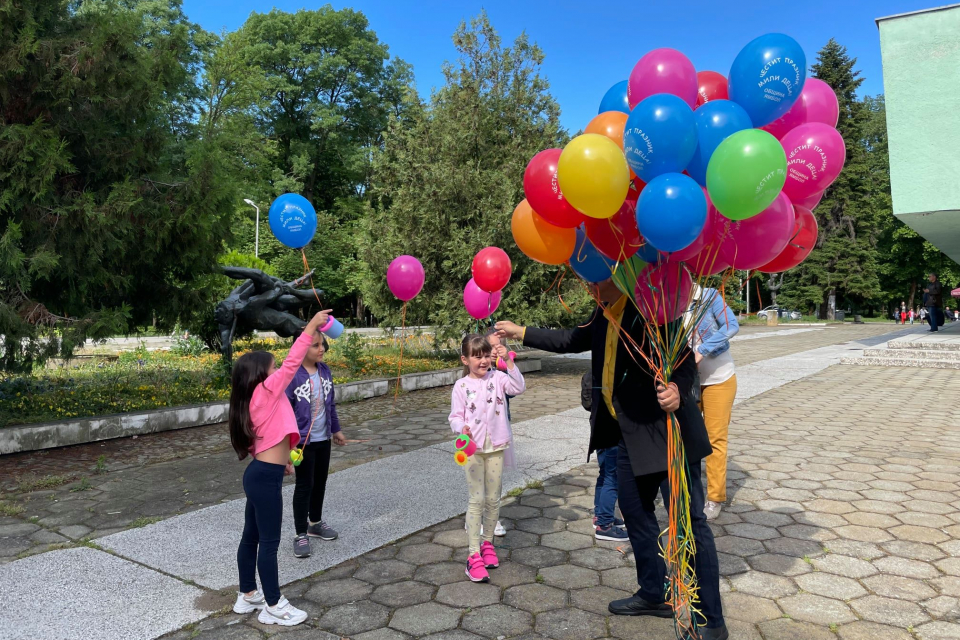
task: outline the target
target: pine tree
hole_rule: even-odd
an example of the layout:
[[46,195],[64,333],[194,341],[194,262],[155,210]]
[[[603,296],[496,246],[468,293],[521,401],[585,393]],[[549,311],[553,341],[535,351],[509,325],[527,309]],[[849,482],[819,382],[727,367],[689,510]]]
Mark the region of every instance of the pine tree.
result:
[[[463,308],[462,291],[470,276],[472,258],[478,250],[490,245],[502,247],[510,256],[515,270],[496,316],[524,322],[557,323],[565,317],[555,289],[546,294],[559,269],[534,263],[517,249],[511,234],[511,214],[523,196],[522,181],[525,165],[541,149],[564,146],[567,138],[559,123],[559,107],[549,93],[547,81],[539,74],[544,54],[522,34],[511,47],[505,47],[484,12],[468,24],[461,24],[452,37],[460,59],[444,66],[445,85],[434,94],[428,106],[411,94],[407,122],[396,122],[386,134],[384,151],[377,161],[374,182],[378,204],[366,227],[364,259],[370,272],[366,280],[366,300],[379,318],[398,324],[400,304],[388,291],[384,276],[389,262],[399,254],[412,254],[422,261],[427,275],[424,291],[410,306],[407,320],[431,322],[453,334],[474,326]],[[568,282],[565,287],[569,296],[574,286]]]

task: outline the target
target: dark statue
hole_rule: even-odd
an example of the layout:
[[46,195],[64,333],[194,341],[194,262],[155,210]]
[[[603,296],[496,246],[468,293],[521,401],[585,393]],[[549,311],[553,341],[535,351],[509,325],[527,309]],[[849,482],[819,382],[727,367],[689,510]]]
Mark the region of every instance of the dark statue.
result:
[[232,359],[232,341],[238,333],[242,335],[255,330],[273,331],[281,337],[291,337],[301,332],[307,323],[294,314],[302,308],[316,302],[323,292],[317,289],[302,290],[297,288],[311,277],[312,271],[293,281],[287,282],[269,275],[258,269],[238,267],[223,267],[222,272],[228,277],[245,281],[234,289],[227,298],[217,304],[214,315],[218,325],[223,355],[228,361]]

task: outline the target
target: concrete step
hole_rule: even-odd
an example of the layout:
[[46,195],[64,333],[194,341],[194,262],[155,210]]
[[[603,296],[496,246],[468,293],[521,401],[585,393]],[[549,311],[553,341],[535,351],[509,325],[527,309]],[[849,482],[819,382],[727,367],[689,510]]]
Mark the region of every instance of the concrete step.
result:
[[862,357],[845,357],[841,359],[840,363],[846,365],[873,366],[937,369],[954,370],[960,370],[960,360],[915,359],[911,358],[879,357],[872,357],[864,356]]
[[924,361],[931,360],[939,360],[960,361],[960,350],[944,349],[940,350],[926,349],[897,349],[869,348],[864,350],[863,355],[867,357],[880,357],[900,359],[915,359]]
[[955,335],[953,340],[938,340],[929,338],[923,339],[894,339],[887,343],[887,348],[894,350],[913,350],[944,351],[960,351],[960,341],[956,340]]

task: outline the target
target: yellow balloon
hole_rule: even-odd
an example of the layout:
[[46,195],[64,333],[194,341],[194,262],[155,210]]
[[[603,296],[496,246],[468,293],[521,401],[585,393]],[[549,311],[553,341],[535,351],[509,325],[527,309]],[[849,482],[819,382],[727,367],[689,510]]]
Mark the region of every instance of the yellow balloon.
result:
[[592,132],[576,137],[567,144],[560,156],[557,173],[559,185],[567,201],[580,212],[593,218],[604,219],[612,217],[620,208],[626,198],[630,185],[630,172],[622,149],[607,137]]

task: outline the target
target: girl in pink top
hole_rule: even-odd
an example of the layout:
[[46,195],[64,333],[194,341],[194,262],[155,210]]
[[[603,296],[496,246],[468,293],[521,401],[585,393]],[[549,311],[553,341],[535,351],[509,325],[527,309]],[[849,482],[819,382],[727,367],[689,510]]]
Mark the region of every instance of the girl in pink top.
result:
[[[512,434],[506,408],[506,395],[516,396],[524,393],[525,385],[522,375],[508,355],[506,348],[500,344],[493,348],[485,337],[473,333],[465,337],[461,346],[461,360],[464,365],[464,376],[455,383],[452,394],[452,407],[448,422],[455,433],[468,435],[477,444],[477,449],[464,466],[469,492],[469,499],[466,519],[469,546],[466,574],[473,582],[489,582],[488,569],[499,567],[499,563],[493,544],[494,533],[499,514],[505,452],[511,444]],[[493,365],[496,356],[508,361],[506,373],[497,371]],[[481,519],[484,528],[481,543]]]
[[[294,343],[281,367],[277,370],[272,353],[260,351],[245,354],[234,363],[228,422],[232,444],[241,461],[250,454],[254,458],[243,473],[243,486],[247,499],[245,510],[245,523],[237,555],[240,589],[234,608],[235,613],[248,613],[259,610],[259,623],[287,626],[298,625],[308,617],[305,612],[294,607],[280,593],[277,560],[282,518],[282,477],[294,473],[290,462],[290,451],[300,440],[298,425],[285,391],[301,364],[319,328],[327,323],[329,310],[315,315]],[[257,590],[256,573],[260,576],[263,594]]]

